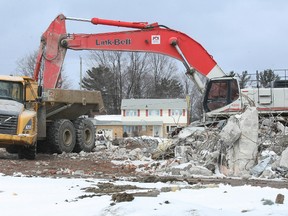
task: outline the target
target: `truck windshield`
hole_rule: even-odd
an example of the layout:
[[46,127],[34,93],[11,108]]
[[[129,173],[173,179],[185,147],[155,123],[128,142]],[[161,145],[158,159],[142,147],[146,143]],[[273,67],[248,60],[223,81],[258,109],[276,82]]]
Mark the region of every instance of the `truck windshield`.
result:
[[23,103],[23,87],[22,83],[7,81],[0,80],[0,99],[14,100],[19,102],[22,103]]

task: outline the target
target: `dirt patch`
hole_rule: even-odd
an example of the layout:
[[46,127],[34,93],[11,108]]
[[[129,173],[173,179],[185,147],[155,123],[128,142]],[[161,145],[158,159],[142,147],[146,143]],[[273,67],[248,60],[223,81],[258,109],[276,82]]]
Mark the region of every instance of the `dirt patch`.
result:
[[97,184],[97,187],[92,187],[84,188],[85,192],[91,193],[102,194],[102,193],[107,194],[111,194],[115,193],[124,192],[126,190],[130,190],[141,189],[135,186],[129,185],[115,185],[111,183],[101,183],[101,182]]
[[124,192],[125,193],[117,193],[112,195],[112,200],[115,202],[122,202],[133,201],[134,199],[134,198],[133,194],[129,194]]
[[36,160],[32,160],[18,159],[17,154],[11,154],[7,153],[4,149],[0,149],[0,158],[1,162],[0,173],[7,175],[18,175],[48,177],[84,177],[107,178],[113,178],[123,176],[136,176],[135,169],[120,165],[118,166],[114,164],[109,160],[102,159],[97,158],[95,154],[85,154],[85,156],[76,155],[60,154],[61,155],[53,154],[37,154]]
[[[36,160],[30,160],[18,159],[17,155],[7,153],[4,149],[0,149],[0,163],[1,161],[0,173],[13,176],[36,176],[45,177],[86,178],[102,178],[116,180],[122,177],[126,177],[133,181],[150,183],[157,182],[169,182],[186,181],[191,185],[200,184],[204,185],[209,184],[228,184],[233,186],[248,185],[279,188],[287,188],[287,181],[267,180],[260,179],[228,178],[194,178],[166,176],[162,177],[154,175],[143,174],[136,172],[134,166],[116,165],[111,162],[110,159],[103,157],[99,157],[100,152],[81,155],[82,154],[59,154],[61,155],[53,154],[38,154]],[[101,189],[104,190],[104,184]],[[118,192],[115,189],[113,193]]]

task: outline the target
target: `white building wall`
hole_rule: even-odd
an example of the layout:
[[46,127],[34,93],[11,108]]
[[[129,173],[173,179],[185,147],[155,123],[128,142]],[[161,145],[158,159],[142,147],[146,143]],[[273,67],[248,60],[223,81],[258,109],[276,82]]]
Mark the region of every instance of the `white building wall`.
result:
[[181,116],[177,115],[173,116],[169,116],[169,111],[167,110],[163,110],[162,112],[162,116],[146,116],[146,110],[140,110],[140,116],[123,116],[123,112],[122,115],[122,122],[125,123],[125,121],[129,122],[133,121],[142,122],[143,120],[143,124],[148,123],[149,123],[149,121],[153,122],[158,121],[162,121],[164,125],[165,124],[186,124],[187,122],[187,110],[185,110],[185,116],[183,116],[183,113]]

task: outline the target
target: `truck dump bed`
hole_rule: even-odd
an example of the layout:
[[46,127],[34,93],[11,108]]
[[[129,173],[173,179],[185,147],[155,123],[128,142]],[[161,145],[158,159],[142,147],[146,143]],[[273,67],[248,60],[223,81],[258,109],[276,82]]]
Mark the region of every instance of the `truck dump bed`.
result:
[[98,113],[104,110],[104,106],[101,93],[100,91],[73,90],[59,89],[46,89],[44,95],[43,102],[45,102],[46,114],[46,120],[64,119],[68,119],[73,120],[77,118],[82,115],[89,115],[89,116],[93,113]]

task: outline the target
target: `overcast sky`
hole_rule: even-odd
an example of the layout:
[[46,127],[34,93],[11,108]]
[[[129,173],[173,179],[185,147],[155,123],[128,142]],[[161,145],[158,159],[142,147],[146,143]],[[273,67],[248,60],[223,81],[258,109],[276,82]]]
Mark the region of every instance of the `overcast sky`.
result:
[[[146,21],[150,23],[156,22],[182,32],[197,40],[214,58],[218,64],[225,72],[233,71],[240,73],[245,70],[252,74],[257,70],[269,69],[288,68],[288,0],[282,0],[167,0],[163,1],[147,0],[107,0],[103,1],[97,0],[25,0],[1,0],[0,12],[1,20],[1,56],[0,60],[1,66],[0,74],[16,74],[16,62],[38,48],[41,34],[45,31],[51,22],[58,14],[62,13],[66,16],[90,19],[94,17],[127,21]],[[98,33],[124,30],[117,27],[111,27],[95,26],[89,23],[67,22],[67,33]],[[84,71],[88,53],[69,51],[65,60],[65,69],[72,79],[79,79],[79,55],[83,58]]]

